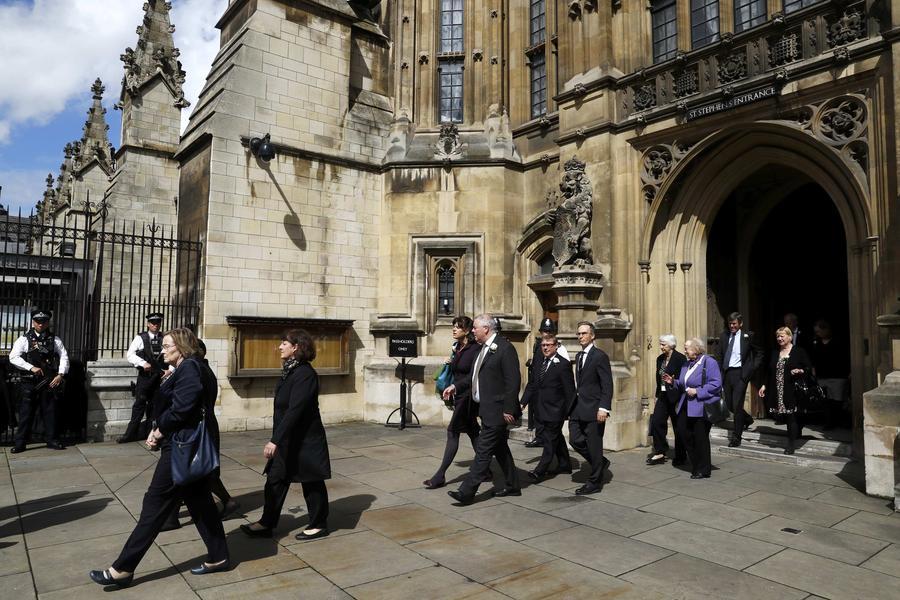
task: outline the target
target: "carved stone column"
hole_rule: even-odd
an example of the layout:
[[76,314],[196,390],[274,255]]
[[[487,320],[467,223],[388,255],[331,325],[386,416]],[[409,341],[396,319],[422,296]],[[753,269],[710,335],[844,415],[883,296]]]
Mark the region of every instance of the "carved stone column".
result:
[[866,493],[875,496],[894,498],[896,510],[900,510],[900,314],[878,316],[877,324],[886,331],[890,339],[891,366],[892,370],[878,387],[863,394],[863,423],[864,433]]
[[579,321],[588,321],[592,323],[596,320],[600,302],[599,298],[603,288],[603,274],[598,266],[586,264],[584,265],[566,265],[555,268],[552,274],[554,280],[553,291],[557,294],[558,300],[557,307],[559,315],[558,327],[560,343],[565,346],[572,356],[581,349],[575,333]]

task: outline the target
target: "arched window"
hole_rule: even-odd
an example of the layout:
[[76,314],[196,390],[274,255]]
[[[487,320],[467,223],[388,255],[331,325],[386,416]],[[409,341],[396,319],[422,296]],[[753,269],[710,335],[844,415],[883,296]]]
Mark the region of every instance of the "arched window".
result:
[[544,275],[548,274],[552,274],[554,267],[554,260],[553,256],[551,252],[547,252],[546,254],[537,261],[539,266],[539,274]]
[[674,58],[677,52],[677,9],[675,0],[651,0],[652,37],[653,53],[653,62],[658,63]]
[[437,299],[438,303],[437,310],[437,314],[441,316],[447,316],[455,314],[456,306],[456,268],[451,262],[441,262],[436,269],[436,276],[438,284],[438,290]]

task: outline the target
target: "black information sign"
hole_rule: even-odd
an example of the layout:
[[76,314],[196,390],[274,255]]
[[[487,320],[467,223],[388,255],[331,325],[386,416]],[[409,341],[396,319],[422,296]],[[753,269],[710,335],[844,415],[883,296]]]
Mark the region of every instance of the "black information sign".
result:
[[389,356],[393,357],[414,358],[418,356],[417,346],[418,336],[416,332],[398,332],[389,335]]
[[724,111],[771,97],[776,96],[777,92],[775,86],[768,86],[763,88],[737,95],[725,100],[702,106],[688,110],[686,116],[686,120],[690,121]]

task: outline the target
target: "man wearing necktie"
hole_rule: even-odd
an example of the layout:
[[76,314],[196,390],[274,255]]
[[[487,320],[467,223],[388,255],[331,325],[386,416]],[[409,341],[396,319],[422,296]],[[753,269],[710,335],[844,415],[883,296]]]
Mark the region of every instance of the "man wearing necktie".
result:
[[728,329],[721,334],[717,358],[723,377],[723,398],[734,416],[734,426],[729,444],[730,448],[740,446],[743,432],[752,425],[753,419],[744,409],[744,400],[747,386],[752,376],[762,361],[762,352],[755,340],[752,332],[743,330],[742,314],[733,311],[728,317]]
[[477,405],[482,427],[476,446],[476,455],[468,473],[458,490],[447,491],[449,495],[462,505],[472,504],[479,485],[489,473],[492,455],[496,458],[505,476],[505,487],[493,492],[495,496],[520,496],[521,492],[515,464],[508,445],[508,426],[513,425],[521,414],[518,398],[521,382],[517,350],[504,338],[497,335],[497,320],[487,313],[475,318],[473,328],[475,339],[481,346],[472,369],[472,399]]
[[577,495],[593,494],[601,491],[603,485],[602,476],[609,463],[603,454],[603,438],[606,422],[610,413],[613,390],[613,381],[609,358],[605,352],[594,346],[595,332],[592,322],[582,321],[577,325],[577,336],[582,349],[576,356],[576,399],[569,416],[569,440],[572,447],[589,462],[591,469],[587,482],[575,491]]
[[535,376],[528,383],[526,394],[530,399],[532,409],[537,405],[541,440],[543,452],[539,462],[533,471],[527,473],[535,482],[547,477],[554,455],[557,459],[557,472],[571,474],[572,470],[566,443],[562,433],[562,427],[571,407],[575,394],[574,380],[570,362],[559,353],[559,342],[554,334],[546,334],[540,343],[542,358],[535,366]]

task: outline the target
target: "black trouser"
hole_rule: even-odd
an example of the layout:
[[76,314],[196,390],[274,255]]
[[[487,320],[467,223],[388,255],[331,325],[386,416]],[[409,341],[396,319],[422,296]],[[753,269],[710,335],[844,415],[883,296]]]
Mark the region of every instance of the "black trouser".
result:
[[668,425],[667,421],[671,421],[672,428],[675,440],[675,452],[674,461],[679,462],[686,460],[686,453],[681,433],[677,428],[675,408],[676,404],[669,401],[667,395],[657,398],[653,413],[650,420],[650,434],[653,440],[654,454],[666,454],[669,449],[667,438]]
[[486,478],[490,472],[491,458],[495,456],[505,478],[506,489],[520,490],[518,475],[513,458],[508,445],[508,430],[506,424],[494,426],[489,426],[482,424],[482,428],[477,441],[475,457],[469,472],[459,488],[459,492],[466,496],[474,495],[480,485]]
[[[326,529],[329,513],[329,503],[325,481],[303,482],[301,485],[309,516],[308,529]],[[266,481],[264,489],[264,511],[259,523],[267,529],[275,529],[280,519],[281,511],[290,487],[291,481],[269,476]]]
[[35,390],[36,382],[32,381],[22,381],[19,385],[19,391],[18,426],[15,433],[14,443],[15,447],[25,447],[29,439],[37,407],[40,405],[44,426],[44,437],[46,442],[57,442],[57,436],[55,417],[55,407],[58,394],[61,387],[55,388],[49,388],[49,383],[44,383],[41,389]]
[[732,411],[733,415],[734,428],[732,434],[732,438],[739,441],[745,428],[744,424],[750,420],[750,416],[744,409],[744,403],[745,395],[748,383],[742,380],[742,368],[728,368],[725,372],[723,383],[723,397],[728,408]]
[[709,476],[711,472],[711,452],[709,435],[712,424],[704,417],[688,417],[686,405],[677,418],[677,425],[682,431],[686,446],[688,456],[692,466],[692,473]]
[[569,454],[565,439],[562,432],[563,422],[549,422],[539,421],[542,429],[541,441],[543,445],[543,451],[539,462],[534,470],[537,474],[542,475],[548,471],[555,455],[558,464],[557,470],[571,470],[571,463]]
[[207,562],[216,563],[228,558],[228,551],[224,530],[210,492],[208,479],[204,478],[192,484],[184,486],[177,486],[173,483],[171,468],[171,448],[167,442],[161,449],[160,457],[147,491],[144,496],[142,508],[138,522],[117,559],[112,566],[118,571],[134,572],[143,557],[154,541],[166,520],[181,500],[183,500],[201,537],[205,544],[208,552]]
[[589,462],[591,469],[587,482],[598,485],[602,484],[603,471],[606,463],[603,453],[603,436],[605,429],[605,422],[601,423],[595,420],[591,421],[569,420],[569,442],[573,449]]
[[799,413],[789,413],[784,415],[785,421],[787,427],[788,441],[788,448],[794,449],[796,440],[800,438],[802,427],[799,420]]
[[161,380],[159,374],[147,375],[139,372],[135,385],[134,394],[134,400],[130,420],[124,435],[125,438],[134,439],[138,439],[147,435],[149,431],[144,432],[140,430],[140,424],[145,417],[148,423],[151,421],[153,413],[152,401],[154,396],[160,385]]

